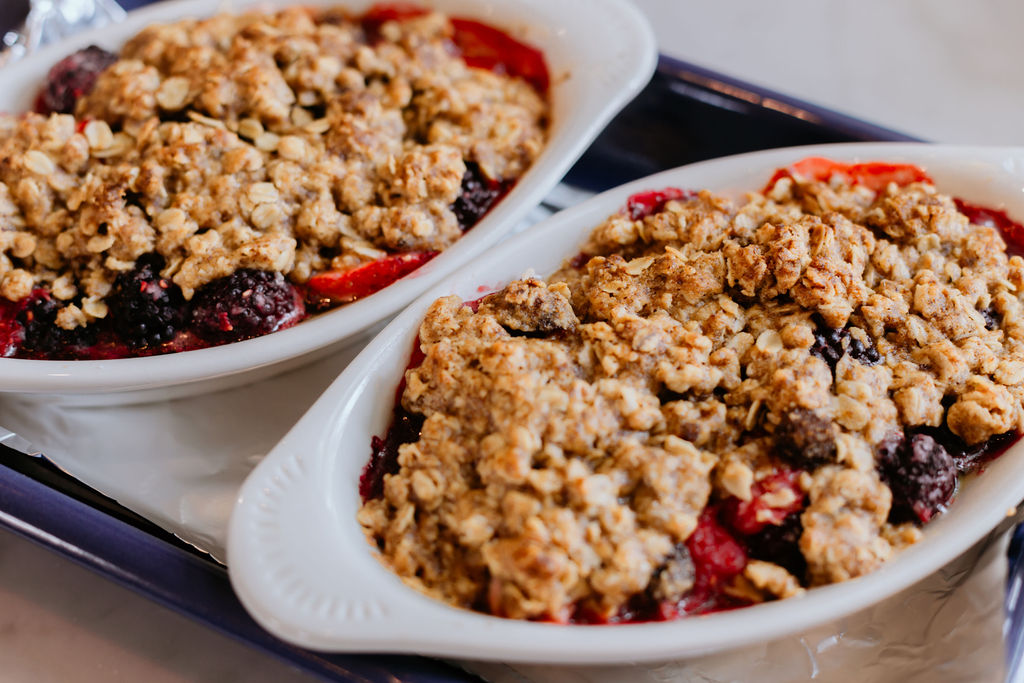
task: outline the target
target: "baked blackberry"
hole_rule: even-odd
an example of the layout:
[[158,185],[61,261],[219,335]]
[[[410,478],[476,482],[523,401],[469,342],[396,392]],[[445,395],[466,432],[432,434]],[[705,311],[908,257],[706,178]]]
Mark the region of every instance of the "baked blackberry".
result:
[[201,338],[215,344],[231,342],[259,336],[275,331],[299,321],[304,315],[303,303],[295,288],[278,272],[249,269],[241,269],[228,276],[212,281],[198,290],[193,298],[190,319],[192,329]]
[[91,326],[77,327],[67,331],[56,324],[57,313],[66,305],[53,297],[47,290],[35,290],[16,317],[23,329],[23,335],[18,353],[19,357],[36,358],[69,359],[77,358],[78,352],[95,342],[95,330]]
[[879,473],[892,491],[893,499],[889,519],[895,523],[912,521],[923,524],[943,510],[955,491],[957,483],[957,467],[954,459],[941,443],[928,434],[916,433],[905,435],[897,433],[884,438],[877,448]]
[[111,293],[107,298],[113,329],[131,348],[136,349],[156,345],[171,340],[182,326],[186,316],[186,303],[179,287],[159,274],[166,263],[160,255],[153,253],[138,258],[134,270],[117,275]]
[[[944,423],[937,427],[927,426],[921,426],[913,428],[913,433],[924,434],[928,435],[941,445],[953,460],[959,473],[964,474],[974,472],[986,462],[1002,453],[1019,438],[1019,434],[1014,431],[996,435],[985,441],[969,446]],[[949,397],[943,402],[946,408],[952,405],[953,399]]]
[[858,339],[850,335],[850,340],[847,347],[847,352],[853,360],[857,361],[865,365],[876,365],[881,361],[881,357],[876,348],[872,345],[865,345]]
[[992,306],[982,309],[980,312],[985,321],[985,328],[990,331],[995,330],[999,325],[1001,321],[1001,317]]
[[116,55],[93,45],[67,56],[56,64],[49,72],[45,86],[37,101],[37,110],[43,114],[56,113],[73,114],[79,98],[87,94],[92,90],[99,75],[118,59]]
[[800,512],[795,512],[786,516],[780,525],[767,524],[757,533],[743,537],[743,542],[750,557],[777,564],[799,579],[805,576],[807,568],[807,562],[799,547],[799,541],[803,531]]
[[478,164],[471,162],[466,162],[467,169],[462,181],[461,195],[451,207],[457,218],[460,228],[464,231],[469,229],[478,222],[504,193],[506,188],[501,182],[489,180],[485,177]]
[[874,345],[866,345],[855,337],[851,335],[848,328],[832,328],[828,326],[820,315],[816,314],[811,318],[815,325],[815,341],[809,352],[827,363],[833,371],[839,361],[844,355],[849,354],[852,359],[866,365],[875,365],[881,361],[881,357]]

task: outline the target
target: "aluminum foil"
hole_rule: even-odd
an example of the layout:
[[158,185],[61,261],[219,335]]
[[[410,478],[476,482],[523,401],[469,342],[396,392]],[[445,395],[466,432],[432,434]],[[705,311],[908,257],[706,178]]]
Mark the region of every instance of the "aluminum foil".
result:
[[21,58],[43,46],[86,29],[101,26],[122,20],[125,16],[124,10],[113,0],[30,0],[30,9],[23,25],[5,32],[0,40],[0,67]]

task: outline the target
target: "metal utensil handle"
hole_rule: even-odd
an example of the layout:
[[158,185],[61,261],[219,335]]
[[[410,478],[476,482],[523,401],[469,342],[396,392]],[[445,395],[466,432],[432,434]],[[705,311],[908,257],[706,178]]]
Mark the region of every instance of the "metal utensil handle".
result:
[[88,28],[96,27],[123,20],[126,13],[115,0],[31,0],[29,12],[24,24],[20,28],[7,32],[0,42],[0,66],[18,60],[43,46]]

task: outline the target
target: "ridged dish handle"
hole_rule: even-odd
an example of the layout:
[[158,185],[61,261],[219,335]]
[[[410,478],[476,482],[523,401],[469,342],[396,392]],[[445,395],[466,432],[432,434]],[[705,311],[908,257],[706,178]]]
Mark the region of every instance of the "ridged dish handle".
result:
[[[20,59],[46,45],[88,28],[98,27],[123,20],[127,14],[115,0],[30,0],[27,14],[24,18],[24,23],[16,28],[5,27],[6,31],[3,35],[0,56],[0,67]],[[20,18],[10,15],[25,7],[16,1],[4,7],[2,19],[13,25]]]
[[[235,508],[228,539],[228,559],[234,591],[258,623],[296,645],[353,652],[412,651],[423,650],[443,654],[450,638],[457,641],[486,634],[495,619],[446,606],[407,587],[374,557],[359,525],[355,523],[355,510],[336,510],[323,490],[331,473],[305,457],[309,447],[290,434],[244,483],[240,497],[247,502]],[[318,534],[292,531],[323,527],[328,519],[334,520],[333,531],[326,539]],[[265,610],[262,604],[268,596],[286,609],[278,613]]]

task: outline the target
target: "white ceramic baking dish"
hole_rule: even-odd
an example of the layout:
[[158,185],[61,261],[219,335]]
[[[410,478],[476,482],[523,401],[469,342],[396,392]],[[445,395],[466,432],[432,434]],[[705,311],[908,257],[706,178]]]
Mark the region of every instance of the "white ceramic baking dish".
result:
[[575,663],[627,662],[684,657],[774,639],[840,618],[902,590],[958,556],[1000,522],[1024,496],[1024,443],[1018,443],[962,488],[949,512],[925,528],[924,539],[867,577],[810,590],[802,597],[670,622],[605,626],[571,626],[509,620],[453,608],[408,588],[378,560],[355,517],[359,507],[358,478],[369,457],[371,436],[383,434],[391,417],[396,387],[406,367],[423,313],[436,298],[454,293],[469,301],[532,270],[542,275],[554,271],[565,258],[575,255],[591,230],[635,192],[672,186],[735,193],[762,188],[774,169],[811,155],[843,160],[911,162],[923,166],[944,192],[978,204],[1007,210],[1011,216],[1024,217],[1024,148],[987,148],[874,143],[791,148],[734,156],[672,170],[614,189],[549,219],[471,263],[415,301],[364,349],[246,481],[234,510],[229,533],[228,564],[234,588],[251,614],[272,633],[301,646],[348,652],[389,651],[512,661]]
[[[40,361],[0,358],[0,391],[77,403],[122,403],[162,399],[226,388],[280,372],[342,346],[400,310],[423,291],[510,233],[556,184],[613,115],[648,81],[658,57],[652,31],[640,13],[624,0],[429,0],[419,3],[459,17],[475,18],[503,29],[543,50],[551,76],[552,118],[549,141],[543,153],[512,190],[495,208],[457,243],[417,271],[372,296],[305,321],[295,327],[255,339],[219,347],[162,356],[101,361]],[[278,7],[293,3],[282,0],[236,0],[218,3],[207,0],[172,0],[132,12],[123,23],[76,35],[0,71],[0,111],[28,111],[50,67],[69,53],[94,43],[113,51],[146,25],[225,11]],[[372,3],[358,0],[303,0],[306,5],[341,5],[359,13]]]

